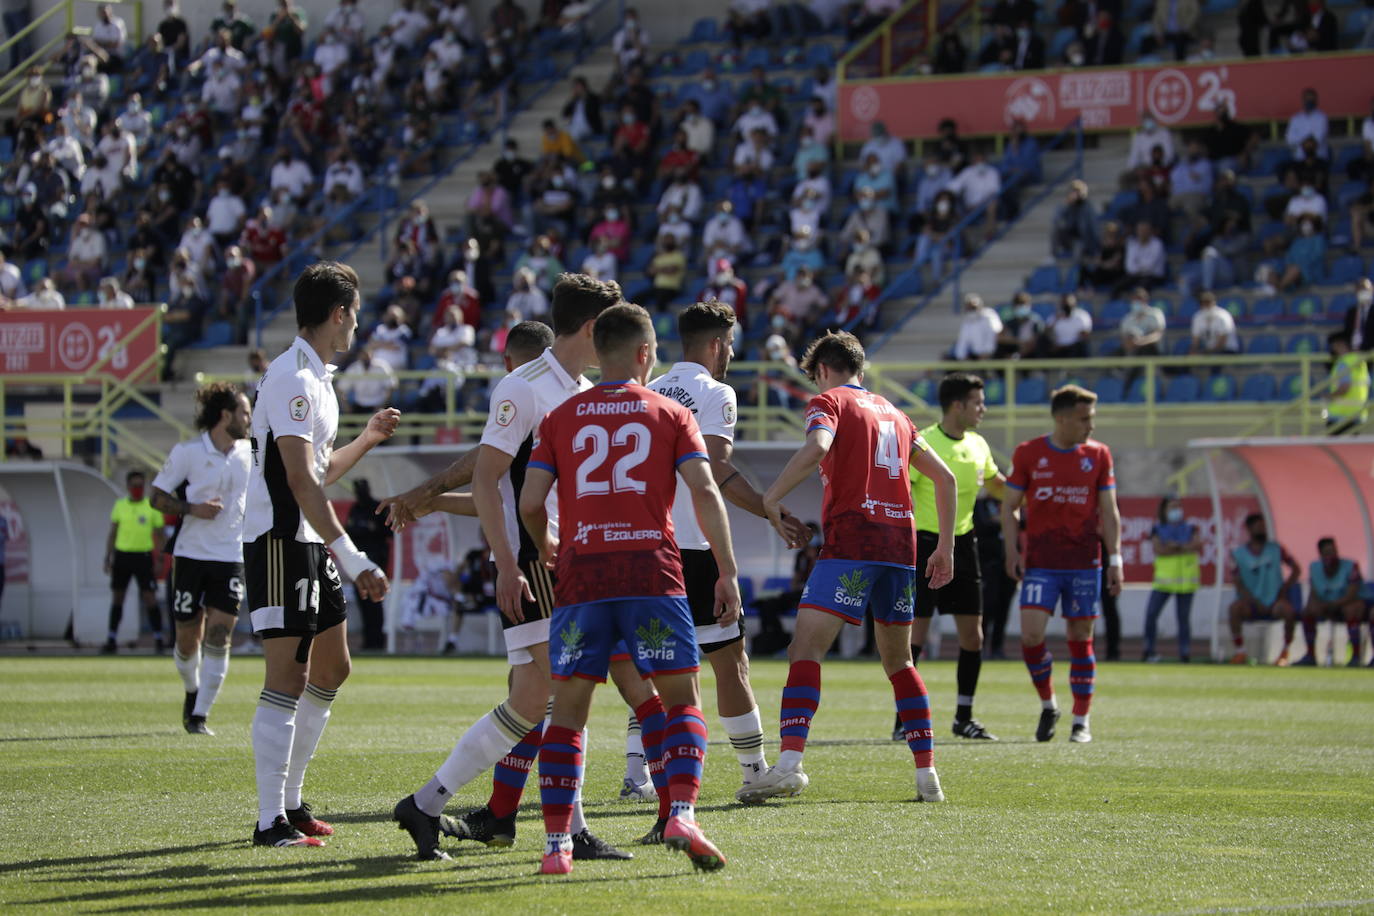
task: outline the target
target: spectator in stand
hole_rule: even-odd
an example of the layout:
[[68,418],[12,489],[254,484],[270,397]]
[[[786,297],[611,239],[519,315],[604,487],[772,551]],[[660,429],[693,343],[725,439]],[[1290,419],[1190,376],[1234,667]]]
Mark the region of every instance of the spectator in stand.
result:
[[339,6],[327,15],[323,23],[323,28],[332,31],[345,46],[355,52],[360,51],[367,37],[365,20],[362,12],[358,10],[356,0],[340,0]]
[[565,169],[553,163],[545,163],[540,172],[531,182],[532,208],[535,231],[544,232],[557,228],[565,232],[573,232],[577,225],[577,198],[573,183],[568,177]]
[[513,206],[525,201],[529,197],[527,185],[534,171],[534,164],[519,155],[518,142],[513,139],[507,139],[500,157],[491,168],[497,179],[498,184],[505,190]]
[[18,267],[7,259],[3,249],[0,249],[0,299],[11,303],[28,294],[20,271]]
[[899,195],[893,173],[885,167],[877,153],[871,152],[862,158],[864,168],[853,180],[853,192],[856,197],[866,190],[871,191],[878,206],[886,208],[893,217],[898,213]]
[[621,27],[617,30],[612,39],[612,49],[616,57],[618,72],[623,73],[627,71],[633,66],[642,62],[647,62],[650,47],[652,42],[649,34],[640,21],[637,9],[626,6]]
[[823,237],[821,233],[822,212],[818,193],[813,189],[805,189],[789,210],[789,229],[794,235],[804,230],[809,237],[819,242]]
[[1012,26],[1007,23],[993,23],[991,37],[984,45],[978,57],[979,68],[983,70],[1011,70],[1016,46],[1016,38]]
[[398,385],[392,366],[385,360],[377,357],[369,345],[359,348],[356,360],[341,374],[337,383],[348,412],[370,414],[388,405]]
[[906,145],[903,141],[891,135],[884,123],[876,120],[871,127],[871,137],[864,144],[860,151],[860,160],[869,166],[872,161],[870,156],[876,156],[884,171],[892,176],[893,180],[900,186],[905,180],[905,164],[908,153]]
[[204,274],[194,267],[186,250],[178,249],[173,254],[169,274],[169,290],[168,305],[173,317],[180,318],[180,322],[168,334],[173,349],[199,339],[208,302]]
[[620,125],[615,131],[611,146],[612,160],[617,176],[630,179],[640,189],[646,188],[653,152],[650,125],[639,118],[633,105],[628,104],[621,107]]
[[1301,143],[1301,157],[1295,160],[1288,160],[1279,168],[1279,179],[1285,188],[1295,190],[1307,185],[1313,186],[1319,196],[1324,196],[1330,191],[1330,161],[1320,155],[1316,138],[1308,136]]
[[[1138,201],[1132,206],[1128,207],[1123,215],[1126,222],[1132,225],[1142,222],[1149,222],[1156,236],[1166,240],[1172,224],[1172,214],[1169,208],[1167,193],[1162,195],[1156,182],[1147,177],[1142,177],[1137,186]],[[1167,177],[1163,185],[1167,187]]]
[[[1119,329],[1123,355],[1129,357],[1158,356],[1163,354],[1163,343],[1166,321],[1163,311],[1151,304],[1148,291],[1142,287],[1136,287],[1130,295],[1131,311],[1123,318]],[[1126,383],[1128,389],[1137,371],[1133,369]]]
[[679,169],[672,173],[671,182],[664,190],[655,209],[661,220],[670,210],[676,209],[684,219],[692,223],[698,223],[702,216],[703,196],[699,185],[690,179],[686,171]]
[[722,260],[732,263],[737,259],[753,251],[753,244],[742,221],[734,215],[732,202],[726,200],[717,205],[715,213],[705,226],[702,238],[702,248],[706,264],[710,266]]
[[1264,0],[1241,0],[1237,13],[1237,22],[1239,29],[1238,41],[1242,54],[1246,57],[1259,57],[1263,52],[1261,38],[1263,30],[1270,26],[1270,19]]
[[1318,95],[1315,89],[1307,88],[1302,91],[1301,110],[1291,117],[1285,132],[1285,142],[1289,147],[1294,159],[1302,158],[1302,141],[1310,136],[1315,139],[1318,146],[1318,155],[1324,159],[1330,159],[1329,134],[1329,124],[1327,116],[1318,106]]
[[238,75],[218,61],[211,65],[209,73],[202,87],[200,98],[217,117],[219,124],[224,125],[232,121],[238,114],[242,106],[242,84]]
[[1090,201],[1088,186],[1084,181],[1075,179],[1070,184],[1065,201],[1056,209],[1051,230],[1051,254],[1056,258],[1068,258],[1085,259],[1096,255],[1099,243],[1099,234],[1096,212]]
[[648,84],[644,65],[634,65],[626,74],[625,84],[614,100],[615,107],[622,110],[625,105],[633,106],[637,119],[645,124],[652,134],[656,134],[659,127],[658,96]]
[[291,0],[278,0],[277,7],[269,27],[271,31],[270,48],[270,58],[273,68],[279,73],[291,72],[294,63],[301,58],[304,48],[304,36],[307,29],[307,21],[304,13],[293,6]]
[[515,272],[513,280],[513,291],[506,305],[508,314],[518,314],[521,318],[538,319],[547,314],[549,309],[547,296],[538,284],[535,272],[531,267],[519,267]]
[[[552,242],[549,236],[540,236],[533,239],[527,251],[518,258],[515,264],[516,272],[527,267],[533,274],[532,284],[547,295],[553,288],[557,281],[558,275],[564,271],[561,261],[552,251]],[[527,312],[522,312],[522,317],[528,318],[537,317]]]
[[677,122],[677,131],[682,135],[685,149],[693,154],[697,163],[710,159],[714,150],[716,133],[714,123],[702,113],[700,103],[695,99],[688,99],[684,104],[682,113]]
[[[464,322],[460,309],[453,307],[443,313],[442,321],[433,333],[430,342],[430,353],[435,358],[435,368],[454,376],[459,399],[455,406],[461,407],[461,391],[466,373],[477,367],[478,361],[475,327]],[[444,409],[446,380],[441,377],[429,376],[423,383],[419,391],[421,409],[430,412],[439,412]]]
[[795,185],[792,194],[792,202],[796,204],[806,197],[812,197],[823,218],[825,213],[829,210],[832,200],[832,187],[824,163],[812,160],[807,169],[806,176]]
[[406,310],[399,305],[394,304],[386,308],[381,322],[376,325],[369,336],[367,348],[371,353],[373,359],[386,365],[394,371],[404,371],[408,364],[408,349],[413,337]]
[[1206,248],[1211,247],[1220,255],[1233,259],[1243,254],[1250,248],[1250,202],[1236,188],[1235,173],[1228,169],[1219,174],[1209,202],[1204,210],[1194,216],[1192,232],[1185,243],[1185,256],[1190,260],[1202,259]]
[[769,297],[769,315],[783,314],[788,329],[802,329],[815,323],[825,312],[829,302],[825,294],[815,282],[815,273],[809,268],[800,268],[793,279],[784,281],[776,286]]
[[1157,237],[1151,223],[1142,220],[1136,224],[1135,234],[1127,240],[1125,247],[1125,276],[1118,289],[1128,286],[1142,286],[1150,290],[1165,283],[1168,268],[1167,255],[1163,242]]
[[1022,19],[1016,23],[1014,34],[1014,43],[1010,65],[1012,69],[1019,71],[1044,69],[1046,61],[1046,48],[1044,39],[1032,29],[1032,19]]
[[958,335],[950,353],[951,358],[957,360],[981,360],[993,358],[997,350],[999,334],[1003,331],[1003,324],[995,309],[985,305],[980,295],[969,293],[963,297],[963,315]]
[[613,206],[608,208],[602,213],[603,218],[592,227],[588,237],[589,244],[594,244],[603,237],[609,244],[610,250],[620,262],[630,259],[631,228],[625,214],[620,207]]
[[832,301],[831,314],[822,317],[827,327],[836,328],[853,326],[856,331],[868,330],[876,326],[878,315],[876,303],[881,291],[866,272],[860,270],[846,277],[845,283],[837,289]]
[[937,195],[948,187],[953,178],[953,173],[949,165],[942,161],[935,150],[928,150],[925,154],[920,175],[915,204],[916,214],[912,216],[913,229],[918,230],[921,216],[931,208]]
[[732,307],[741,329],[747,331],[749,327],[748,302],[748,287],[744,280],[736,276],[730,259],[719,258],[712,265],[712,274],[708,282],[698,296],[697,301],[716,299]]
[[560,128],[552,118],[547,118],[542,122],[541,145],[541,156],[556,156],[574,165],[582,163],[586,158],[571,135],[566,131]]
[[253,286],[257,278],[257,268],[251,258],[245,256],[242,247],[230,244],[225,250],[225,270],[220,279],[215,311],[220,319],[229,321],[236,326],[236,340],[245,340],[249,317],[251,316],[251,301]]
[[664,310],[681,295],[686,279],[686,257],[678,238],[675,234],[661,232],[658,239],[656,251],[645,271],[646,275],[652,279],[652,291],[653,301],[657,309]]
[[467,199],[467,230],[470,235],[505,236],[515,224],[510,196],[507,191],[498,181],[494,171],[479,172],[477,184]]
[[572,93],[569,99],[564,105],[561,113],[568,126],[568,131],[574,140],[581,142],[605,135],[605,129],[602,116],[602,98],[592,91],[584,77],[578,76],[572,80]]
[[606,281],[617,281],[619,270],[618,260],[610,249],[610,242],[605,239],[599,239],[580,266],[580,272],[595,279]]
[[18,299],[15,303],[15,307],[20,310],[47,311],[64,310],[66,306],[65,299],[56,287],[52,278],[44,277],[39,280],[31,293]]
[[269,186],[273,191],[284,190],[298,205],[306,202],[309,192],[315,181],[313,172],[309,164],[297,153],[288,147],[278,153],[270,173]]
[[1084,64],[1090,66],[1115,66],[1124,62],[1125,38],[1118,24],[1120,16],[1108,10],[1099,8],[1095,23],[1089,22],[1083,26],[1081,34],[1084,56]]
[[813,98],[808,104],[806,112],[803,118],[803,127],[810,130],[813,141],[826,147],[831,144],[835,130],[835,122],[833,111],[822,100]]
[[1192,318],[1190,331],[1191,341],[1189,353],[1193,355],[1237,354],[1240,350],[1234,319],[1229,312],[1219,307],[1215,294],[1209,291],[1198,295],[1199,308]]
[[808,226],[801,226],[791,234],[789,247],[782,258],[780,266],[786,279],[793,279],[800,268],[808,267],[817,275],[825,268],[825,257],[818,248],[816,236]]
[[108,251],[106,239],[95,227],[90,214],[82,213],[75,220],[67,255],[67,263],[58,276],[63,285],[83,292],[93,288],[104,274],[107,267]]
[[130,247],[129,259],[120,284],[136,301],[146,302],[154,301],[157,287],[157,276],[153,260],[153,253],[156,249],[145,247]]
[[769,0],[730,0],[728,8],[728,19],[726,27],[737,52],[741,50],[746,38],[759,43],[769,36],[769,18],[768,14]]
[[701,158],[699,154],[688,147],[686,132],[679,129],[674,132],[671,149],[659,160],[657,167],[657,176],[660,181],[671,179],[674,173],[681,172],[693,181],[697,179]]
[[97,22],[91,31],[91,39],[107,54],[104,63],[105,73],[122,73],[127,52],[127,28],[123,20],[115,14],[112,6],[107,3],[99,6],[97,10]]
[[734,106],[734,95],[728,87],[719,81],[715,67],[707,67],[702,72],[700,81],[691,83],[683,94],[684,101],[693,100],[697,102],[703,115],[713,122],[716,128],[724,128]]
[[930,264],[930,273],[934,283],[943,281],[945,260],[952,254],[951,231],[959,218],[954,193],[947,189],[937,195],[930,210],[925,215],[923,229],[918,237],[914,267]]
[[1327,244],[1317,217],[1305,216],[1298,221],[1298,234],[1290,244],[1283,263],[1283,272],[1279,275],[1276,286],[1282,292],[1294,290],[1302,286],[1321,283],[1326,277],[1325,263]]
[[199,75],[202,71],[212,72],[217,64],[222,69],[242,78],[249,75],[247,58],[233,42],[232,34],[227,28],[217,31],[212,31],[212,39],[209,45],[197,60],[190,63],[185,70],[192,75]]
[[808,124],[803,124],[799,136],[797,150],[793,158],[793,168],[797,180],[802,181],[809,177],[813,164],[818,166],[823,173],[828,172],[830,160],[830,151],[827,145],[816,140],[814,133]]
[[489,21],[500,40],[518,51],[523,51],[528,39],[528,18],[524,9],[513,0],[500,0],[490,11]]
[[1028,134],[1025,122],[1019,118],[1013,122],[1012,135],[999,165],[1002,187],[1000,206],[1003,219],[1014,220],[1019,216],[1021,195],[1028,186],[1040,182],[1042,177],[1041,153],[1038,142]]
[[1084,358],[1088,356],[1088,342],[1094,326],[1089,312],[1079,306],[1076,295],[1069,293],[1061,296],[1058,308],[1048,323],[1047,332],[1047,356],[1057,358]]
[[1228,107],[1224,104],[1217,106],[1214,123],[1202,133],[1202,139],[1209,157],[1217,169],[1249,169],[1253,152],[1259,145],[1258,135],[1250,128],[1236,121]]
[[767,207],[766,197],[768,190],[764,174],[756,165],[746,162],[736,165],[731,182],[727,190],[727,199],[732,203],[739,218],[751,229],[764,226]]
[[932,72],[936,74],[955,74],[964,72],[967,64],[968,53],[956,29],[950,28],[940,33],[934,58],[932,64]]
[[247,221],[239,243],[246,251],[248,255],[264,273],[284,259],[286,251],[286,231],[274,218],[274,214],[271,206],[265,204],[259,208],[255,217]]
[[185,250],[193,267],[209,279],[213,272],[218,254],[213,237],[207,229],[202,218],[198,216],[191,216],[177,246],[179,250]]
[[1284,211],[1283,218],[1290,231],[1289,238],[1297,228],[1299,222],[1304,219],[1315,219],[1325,223],[1328,215],[1328,207],[1325,197],[1320,194],[1314,183],[1304,183],[1300,188],[1298,193],[1289,200]]
[[34,66],[29,70],[26,80],[16,97],[16,109],[14,119],[11,123],[9,132],[12,137],[17,135],[20,129],[26,126],[36,126],[45,123],[54,111],[54,101],[52,91],[44,79],[42,67]]
[[735,121],[731,132],[738,141],[744,142],[757,131],[763,131],[769,144],[776,140],[779,134],[779,124],[774,114],[765,107],[764,98],[759,95],[754,95],[745,103],[743,111]]
[[1368,277],[1362,277],[1354,283],[1355,304],[1349,307],[1344,315],[1342,331],[1350,340],[1351,347],[1358,352],[1374,349],[1374,282]]
[[1156,0],[1152,19],[1153,35],[1142,47],[1143,53],[1155,53],[1167,46],[1172,48],[1176,61],[1186,61],[1189,45],[1196,40],[1196,30],[1201,11],[1201,7],[1197,0]]
[[117,121],[107,121],[104,127],[102,137],[97,147],[98,151],[105,156],[112,171],[120,177],[122,183],[135,181],[138,176],[138,147],[133,136],[121,128]]
[[1160,126],[1152,115],[1147,112],[1142,112],[1140,129],[1133,133],[1127,163],[1128,171],[1142,171],[1150,167],[1153,160],[1153,151],[1155,147],[1161,147],[1164,165],[1171,163],[1175,157],[1173,137],[1167,129]]
[[883,286],[886,281],[886,270],[882,254],[872,243],[866,230],[860,229],[855,239],[854,243],[844,263],[845,276],[853,275],[854,271],[860,269],[866,271],[876,285]]
[[864,188],[857,193],[857,206],[850,214],[840,232],[840,246],[843,251],[857,246],[861,233],[867,243],[879,251],[886,251],[890,248],[892,235],[889,211],[885,208],[878,205],[877,197],[872,188]]
[[222,248],[229,245],[240,237],[244,226],[247,214],[246,207],[242,199],[234,194],[226,181],[220,179],[216,186],[216,194],[207,207],[206,216],[209,233],[217,245]]
[[1176,163],[1170,173],[1171,204],[1191,217],[1201,212],[1211,199],[1213,190],[1213,166],[1205,154],[1205,146],[1197,139],[1188,142],[1186,155]]
[[157,30],[163,48],[173,55],[178,64],[184,66],[189,60],[191,50],[190,31],[185,19],[181,17],[176,0],[167,0],[164,5],[164,18],[158,23]]
[[103,309],[132,309],[135,305],[133,298],[121,288],[119,279],[115,277],[105,277],[100,281],[97,291],[97,306]]
[[664,236],[672,236],[675,240],[680,251],[685,253],[690,246],[694,231],[692,225],[684,218],[676,207],[670,207],[663,215],[655,235],[655,242],[661,241]]
[[1374,229],[1374,172],[1371,172],[1367,180],[1368,184],[1366,191],[1358,196],[1351,202],[1350,209],[1351,253],[1358,253],[1363,245],[1367,233]]
[[1034,358],[1039,355],[1046,328],[1045,322],[1033,309],[1030,295],[1022,290],[1013,295],[1011,314],[997,337],[997,347],[993,358]]
[[1340,24],[1335,14],[1330,11],[1325,0],[1309,0],[1308,6],[1309,16],[1303,31],[1305,50],[1317,52],[1328,52],[1340,50]]
[[339,188],[349,201],[360,197],[364,190],[364,176],[361,168],[347,147],[341,147],[333,154],[331,163],[325,171],[323,183],[323,191],[327,196]]
[[437,331],[442,325],[449,310],[455,308],[459,309],[463,324],[476,328],[481,322],[481,299],[476,289],[469,283],[466,271],[456,268],[449,273],[447,286],[439,298],[432,322],[432,330]]
[[847,40],[851,43],[866,35],[881,24],[900,8],[900,0],[860,0],[851,7],[852,10],[847,27]]
[[[964,213],[973,213],[986,203],[996,200],[1001,193],[1002,185],[1001,177],[997,169],[986,161],[986,154],[980,147],[974,150],[971,163],[957,174],[947,188],[960,200]],[[980,219],[986,224],[986,233],[989,238],[996,232],[997,214],[994,207],[990,207]]]

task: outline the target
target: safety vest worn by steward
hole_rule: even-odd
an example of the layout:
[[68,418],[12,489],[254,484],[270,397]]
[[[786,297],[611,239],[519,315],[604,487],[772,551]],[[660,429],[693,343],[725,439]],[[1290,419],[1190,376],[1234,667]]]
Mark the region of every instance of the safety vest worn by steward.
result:
[[[1154,559],[1154,571],[1153,590],[1166,593],[1195,593],[1200,585],[1200,559],[1198,553],[1183,553],[1165,556],[1156,555]],[[1176,544],[1186,544],[1193,538],[1194,527],[1184,521],[1176,524],[1157,524],[1152,534],[1165,543]]]
[[1344,421],[1358,417],[1362,422],[1367,415],[1366,407],[1370,391],[1370,373],[1364,357],[1358,353],[1350,352],[1342,355],[1336,359],[1333,365],[1333,375],[1340,375],[1349,379],[1349,386],[1345,393],[1332,398],[1327,409],[1327,415],[1333,421]]

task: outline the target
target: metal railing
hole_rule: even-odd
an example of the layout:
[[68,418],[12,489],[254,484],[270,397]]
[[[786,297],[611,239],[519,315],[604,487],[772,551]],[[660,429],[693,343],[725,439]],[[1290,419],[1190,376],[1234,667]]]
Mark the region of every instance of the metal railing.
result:
[[908,0],[903,5],[841,57],[836,67],[837,82],[852,79],[882,78],[902,74],[922,55],[928,53],[941,32],[958,26],[965,17],[973,17],[976,23],[979,16],[978,3],[972,0]]
[[76,11],[78,3],[93,7],[107,2],[119,7],[129,7],[133,11],[129,39],[130,46],[136,48],[143,38],[143,0],[59,0],[26,26],[0,44],[0,54],[10,51],[39,30],[48,21],[59,16],[63,17],[62,33],[46,42],[16,66],[0,75],[0,106],[7,105],[22,89],[29,67],[46,61],[65,41],[68,34],[89,34],[89,28],[76,25]]

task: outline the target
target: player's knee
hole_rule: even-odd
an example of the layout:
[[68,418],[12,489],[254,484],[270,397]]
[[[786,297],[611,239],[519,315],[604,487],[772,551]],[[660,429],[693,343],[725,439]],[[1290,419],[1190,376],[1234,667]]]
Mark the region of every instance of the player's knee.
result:
[[226,649],[230,646],[232,631],[228,625],[216,623],[209,626],[206,631],[205,640],[207,645],[217,648]]

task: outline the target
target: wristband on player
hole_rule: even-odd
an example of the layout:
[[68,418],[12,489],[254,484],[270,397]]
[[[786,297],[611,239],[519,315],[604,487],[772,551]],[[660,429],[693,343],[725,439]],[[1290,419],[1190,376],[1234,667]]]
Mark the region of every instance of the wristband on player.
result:
[[355,546],[348,535],[344,534],[329,545],[338,565],[350,580],[355,580],[363,573],[378,569],[377,564]]
[[1108,563],[1109,567],[1114,567],[1118,569],[1122,569],[1124,565],[1122,555],[1118,553],[1109,554]]

